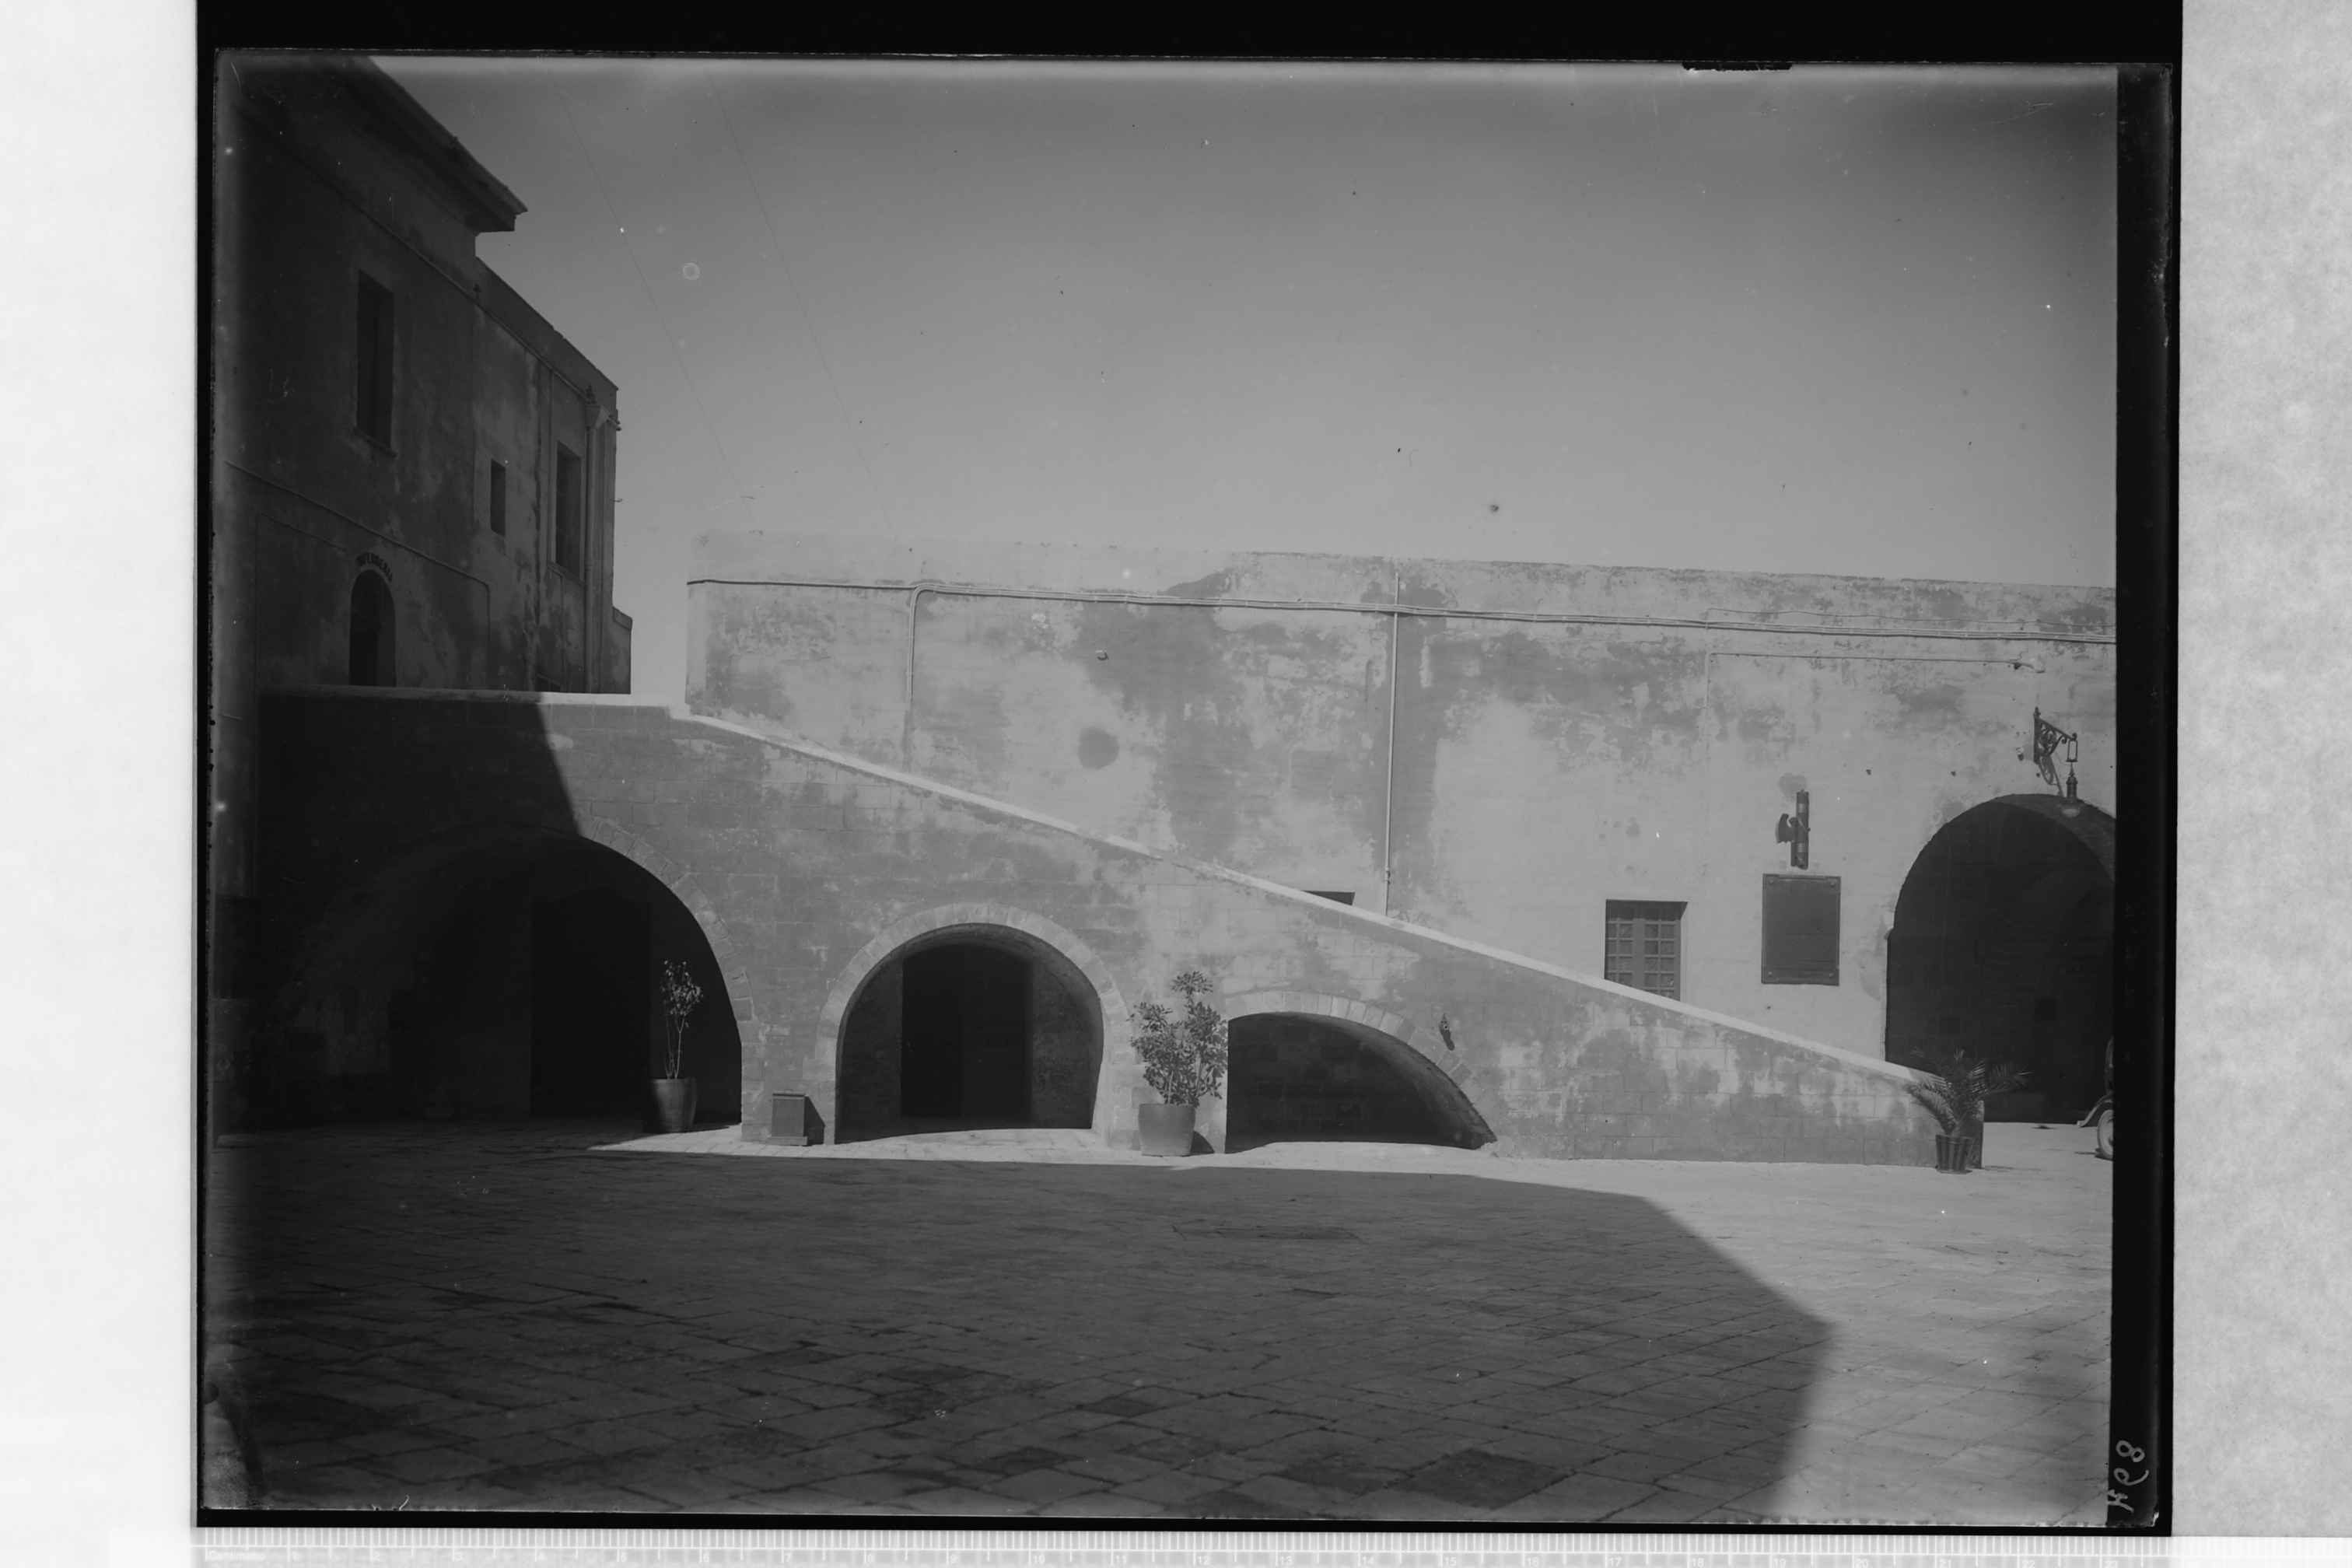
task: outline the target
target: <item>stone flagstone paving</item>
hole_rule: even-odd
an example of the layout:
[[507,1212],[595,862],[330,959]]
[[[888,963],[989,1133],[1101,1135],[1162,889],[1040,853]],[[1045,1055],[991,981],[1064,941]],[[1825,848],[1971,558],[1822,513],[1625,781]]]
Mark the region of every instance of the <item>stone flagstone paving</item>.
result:
[[[2074,1129],[1991,1128],[1988,1170],[1962,1178],[1906,1167],[1513,1161],[1424,1147],[1296,1144],[1173,1163],[1085,1145],[946,1140],[783,1152],[715,1132],[641,1141],[612,1124],[391,1125],[243,1136],[207,1152],[205,1360],[258,1473],[208,1498],[228,1506],[967,1517],[1307,1519],[1739,1524],[1759,1521],[2021,1525],[2100,1522],[2107,1371],[2108,1170]],[[207,1481],[236,1469],[208,1419]]]

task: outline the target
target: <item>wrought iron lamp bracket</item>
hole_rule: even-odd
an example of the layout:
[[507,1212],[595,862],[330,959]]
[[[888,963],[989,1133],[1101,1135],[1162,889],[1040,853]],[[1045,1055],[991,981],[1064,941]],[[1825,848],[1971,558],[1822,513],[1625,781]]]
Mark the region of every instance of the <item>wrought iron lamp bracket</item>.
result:
[[[2044,782],[2059,791],[2070,801],[2077,797],[2076,779],[2074,765],[2079,757],[2079,735],[2063,730],[2042,716],[2037,707],[2033,712],[2032,762]],[[2062,754],[2068,769],[2062,784],[2056,765]]]

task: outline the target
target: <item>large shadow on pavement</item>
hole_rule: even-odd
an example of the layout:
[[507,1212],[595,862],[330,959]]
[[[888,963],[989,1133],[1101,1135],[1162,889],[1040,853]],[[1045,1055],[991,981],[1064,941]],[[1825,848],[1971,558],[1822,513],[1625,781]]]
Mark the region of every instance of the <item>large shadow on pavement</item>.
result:
[[404,1508],[810,1517],[879,1510],[924,1516],[1493,1519],[1569,1524],[1737,1523],[1769,1518],[1831,1331],[1653,1204],[1628,1196],[1445,1174],[666,1156],[590,1152],[611,1130],[541,1123],[499,1129],[311,1131],[258,1135],[221,1152],[249,1197],[234,1233],[216,1231],[214,1321],[239,1338],[261,1505],[274,1510]]
[[[310,689],[262,696],[251,784],[266,805],[250,855],[257,887],[235,942],[215,918],[207,956],[215,996],[205,1040],[207,1142],[199,1151],[206,1233],[247,1237],[254,1246],[204,1257],[203,1496],[235,1500],[247,1492],[257,1416],[244,1414],[248,1387],[284,1385],[264,1357],[248,1371],[244,1354],[270,1336],[211,1314],[221,1302],[352,1301],[307,1294],[268,1272],[283,1256],[264,1235],[281,1217],[304,1214],[314,1194],[278,1191],[278,1166],[230,1152],[237,1138],[294,1139],[287,1147],[398,1151],[348,1172],[294,1163],[315,1189],[397,1197],[460,1232],[478,1211],[426,1173],[471,1168],[485,1148],[530,1145],[530,1118],[615,1117],[615,1132],[635,1130],[650,1108],[652,1080],[672,1072],[658,985],[673,965],[701,989],[675,1069],[696,1086],[698,1120],[721,1125],[740,1120],[741,1044],[734,1002],[709,930],[654,870],[590,837],[556,754],[577,742],[551,732],[549,709],[518,695]],[[661,714],[590,703],[565,721],[607,736],[595,766],[630,775],[668,763],[659,748],[629,741]],[[297,1312],[306,1336],[364,1361],[377,1319]],[[325,1123],[401,1123],[374,1135],[328,1131]],[[435,1131],[457,1140],[441,1155],[428,1149]],[[502,1134],[467,1129],[483,1121],[514,1123]],[[207,868],[217,892],[225,867]]]

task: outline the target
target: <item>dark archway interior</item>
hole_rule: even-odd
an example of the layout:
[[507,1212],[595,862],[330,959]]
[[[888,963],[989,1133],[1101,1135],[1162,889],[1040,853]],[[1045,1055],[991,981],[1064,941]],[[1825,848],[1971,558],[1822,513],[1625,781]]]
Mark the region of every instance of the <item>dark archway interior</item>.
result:
[[394,637],[395,616],[389,591],[383,580],[372,572],[362,572],[353,584],[349,616],[349,638],[348,683],[356,686],[389,686],[396,684]]
[[688,1026],[684,1071],[698,1082],[698,1121],[726,1124],[740,1118],[740,1041],[723,978],[700,926],[663,884],[623,856],[584,839],[531,834],[425,851],[380,876],[334,914],[280,997],[280,1049],[306,1070],[273,1075],[289,1089],[288,1102],[256,1109],[282,1121],[333,1117],[641,1117],[648,1105],[648,1080],[660,1071],[664,1034],[656,977],[664,961],[682,961],[705,994]]
[[1276,1142],[1323,1141],[1406,1142],[1474,1148],[1492,1141],[1493,1135],[1453,1083],[1407,1046],[1367,1026],[1321,1016],[1267,1014],[1236,1018],[1229,1022],[1226,1145],[1229,1153]]
[[2113,1013],[2113,878],[2094,847],[2104,818],[2084,830],[2035,802],[1995,801],[1972,809],[1948,824],[1921,853],[1904,886],[1888,941],[1886,1052],[1890,1061],[1924,1068],[1938,1049],[1957,1047],[2020,1068],[2031,1074],[2027,1088],[1992,1101],[1987,1116],[2000,1121],[2072,1120],[2083,1114],[2101,1093]]
[[[643,1030],[631,1028],[630,1021],[655,1017],[648,905],[613,886],[591,886],[573,892],[531,901],[531,1110],[533,1114],[580,1115],[625,1113],[644,1092]],[[652,1046],[657,1054],[661,1043],[656,1018]]]
[[1020,933],[988,928],[938,933],[897,954],[869,977],[844,1019],[837,1141],[979,1128],[1090,1127],[1103,1041],[1099,1002],[1081,973],[1062,954]]

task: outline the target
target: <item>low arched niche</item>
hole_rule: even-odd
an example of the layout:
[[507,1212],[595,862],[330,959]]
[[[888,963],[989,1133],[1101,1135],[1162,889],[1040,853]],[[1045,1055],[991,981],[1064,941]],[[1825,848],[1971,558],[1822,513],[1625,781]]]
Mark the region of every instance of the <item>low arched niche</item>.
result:
[[1104,1130],[1105,1049],[1125,1040],[1124,1013],[1097,961],[1070,934],[1017,911],[960,909],[901,922],[862,952],[827,1006],[836,1074],[832,1142],[851,1142],[950,1128],[1045,1127]]
[[1227,1152],[1276,1142],[1326,1141],[1403,1142],[1476,1149],[1495,1141],[1493,1131],[1459,1085],[1412,1040],[1416,1031],[1404,1020],[1377,1008],[1335,997],[1275,993],[1234,998],[1227,1003],[1229,1054],[1224,1133]]

